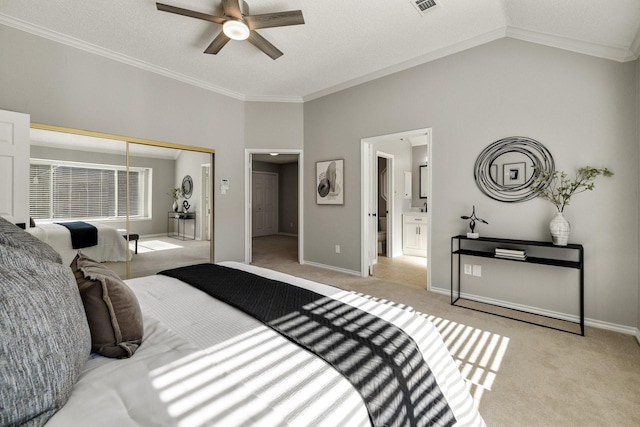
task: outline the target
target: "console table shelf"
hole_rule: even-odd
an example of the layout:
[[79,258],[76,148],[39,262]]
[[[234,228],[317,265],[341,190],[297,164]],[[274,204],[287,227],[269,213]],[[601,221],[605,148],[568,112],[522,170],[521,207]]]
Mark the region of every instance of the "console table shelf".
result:
[[[584,250],[581,244],[571,244],[564,246],[558,246],[548,242],[485,237],[477,238],[471,238],[461,235],[451,237],[451,304],[457,306],[491,314],[496,314],[487,311],[455,304],[462,300],[478,302],[461,296],[461,256],[479,257],[526,264],[535,264],[575,269],[579,270],[579,285],[580,319],[579,323],[553,317],[540,315],[535,313],[525,312],[535,316],[546,317],[581,326],[579,335],[584,336]],[[495,248],[505,247],[522,249],[530,247],[536,247],[543,248],[546,253],[545,257],[534,257],[528,256],[522,260],[495,256]],[[500,316],[571,333],[578,333],[501,314]],[[575,260],[567,259],[567,253],[572,253]],[[457,276],[455,269],[455,259],[457,255]],[[516,310],[505,307],[497,306],[511,310],[521,312],[523,310]],[[481,303],[490,306],[494,304]],[[454,296],[454,289],[458,290]]]

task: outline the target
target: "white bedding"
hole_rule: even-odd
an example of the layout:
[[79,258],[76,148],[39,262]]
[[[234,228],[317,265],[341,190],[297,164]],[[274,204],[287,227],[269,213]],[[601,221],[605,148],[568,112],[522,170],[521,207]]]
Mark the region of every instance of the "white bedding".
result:
[[[118,230],[114,228],[104,224],[96,222],[86,222],[98,228],[98,242],[96,246],[88,247],[79,249],[88,257],[99,262],[125,262],[127,258],[131,261],[132,255],[126,240]],[[26,231],[53,247],[62,257],[63,264],[68,265],[72,262],[78,250],[72,247],[70,231],[65,227],[61,225],[53,223],[48,223],[29,228]]]
[[[323,361],[292,343],[255,319],[173,278],[158,275],[126,280],[139,299],[144,314],[145,334],[142,345],[131,359],[117,360],[97,356],[89,360],[68,402],[48,423],[48,427],[82,424],[94,426],[288,426],[369,426],[366,408],[355,389],[336,371]],[[332,287],[261,268],[233,262],[221,264],[291,283],[348,303],[394,323],[413,336],[456,417],[458,426],[483,426],[484,422],[474,406],[461,375],[433,324],[410,308],[376,300]]]

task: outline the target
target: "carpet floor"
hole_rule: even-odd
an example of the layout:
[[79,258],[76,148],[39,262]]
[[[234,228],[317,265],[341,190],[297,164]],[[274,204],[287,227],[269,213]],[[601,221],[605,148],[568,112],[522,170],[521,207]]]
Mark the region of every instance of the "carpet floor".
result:
[[253,264],[339,287],[410,305],[433,321],[439,330],[467,382],[471,394],[488,426],[640,426],[640,347],[634,336],[588,327],[584,337],[524,323],[451,305],[448,296],[432,293],[413,285],[374,277],[364,278],[320,268],[297,264],[297,239],[285,235],[253,239]]

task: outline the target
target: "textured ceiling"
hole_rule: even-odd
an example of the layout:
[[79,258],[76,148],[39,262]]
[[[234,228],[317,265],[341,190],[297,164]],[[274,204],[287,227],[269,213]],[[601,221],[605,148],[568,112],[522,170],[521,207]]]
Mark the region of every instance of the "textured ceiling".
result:
[[[0,24],[4,24],[115,59],[243,100],[266,100],[299,102],[506,36],[539,43],[619,61],[636,60],[639,50],[640,0],[435,0],[438,4],[422,16],[408,0],[329,0],[313,1],[291,0],[248,0],[249,15],[299,9],[304,13],[305,25],[257,30],[285,54],[274,61],[246,41],[230,41],[217,56],[202,53],[221,29],[220,25],[156,10],[155,1],[141,0],[80,1],[76,0],[0,0]],[[220,0],[162,0],[163,3],[211,14],[220,14]]]

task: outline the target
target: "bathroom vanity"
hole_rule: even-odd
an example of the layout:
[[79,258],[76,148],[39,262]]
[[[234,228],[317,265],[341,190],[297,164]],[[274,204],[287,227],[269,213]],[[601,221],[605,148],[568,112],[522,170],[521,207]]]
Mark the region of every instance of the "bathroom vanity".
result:
[[427,257],[427,213],[423,212],[410,212],[403,214],[403,241],[402,245],[404,254],[407,255]]

